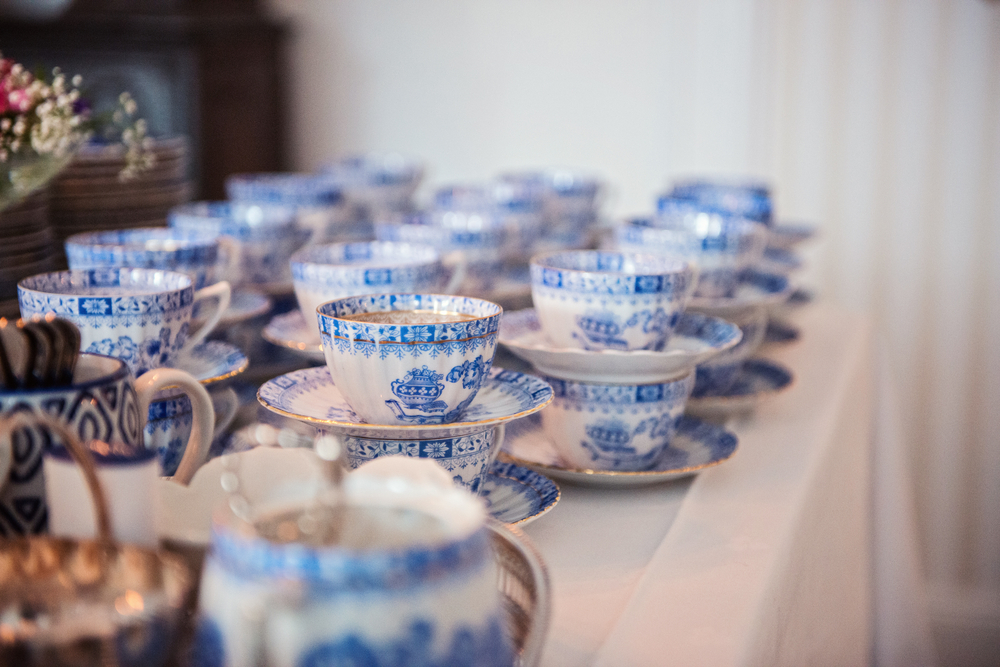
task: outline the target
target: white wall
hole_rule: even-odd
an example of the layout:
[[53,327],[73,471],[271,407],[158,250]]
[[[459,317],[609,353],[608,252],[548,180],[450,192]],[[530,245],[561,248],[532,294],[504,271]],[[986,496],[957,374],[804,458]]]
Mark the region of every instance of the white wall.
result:
[[615,185],[618,212],[649,210],[655,193],[673,177],[694,173],[760,175],[776,185],[779,217],[818,222],[825,238],[815,266],[823,295],[871,312],[884,338],[906,418],[927,568],[940,610],[961,610],[1000,623],[1000,267],[1000,4],[972,0],[272,0],[295,24],[293,121],[297,166],[308,169],[335,155],[359,149],[396,150],[428,160],[434,182],[481,179],[513,167],[564,165],[599,170]]

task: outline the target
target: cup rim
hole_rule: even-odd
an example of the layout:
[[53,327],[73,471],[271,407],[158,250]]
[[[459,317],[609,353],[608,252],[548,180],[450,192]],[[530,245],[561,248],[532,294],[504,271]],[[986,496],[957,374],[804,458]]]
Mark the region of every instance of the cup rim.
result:
[[[189,290],[194,291],[194,279],[186,273],[164,269],[125,267],[97,267],[99,268],[73,269],[36,274],[19,280],[17,284],[19,291],[32,292],[45,295],[73,297],[114,298],[127,298],[134,299],[147,295],[159,295],[179,293]],[[119,272],[119,282],[122,272],[127,272],[136,277],[148,277],[155,274],[159,274],[171,277],[176,276],[180,284],[175,287],[162,287],[148,291],[144,294],[104,294],[100,293],[82,294],[69,291],[58,291],[41,287],[36,284],[43,279],[60,280],[69,279],[72,285],[73,278],[77,276],[87,276],[87,283],[95,273],[110,273]],[[154,284],[149,287],[158,287]]]
[[[389,269],[433,264],[440,261],[440,252],[430,244],[405,241],[392,241],[375,240],[371,241],[339,242],[322,244],[303,247],[291,255],[290,264],[333,270],[357,270],[363,268]],[[422,257],[417,256],[407,259],[402,259],[402,263],[391,265],[362,267],[357,264],[348,262],[334,263],[322,260],[321,256],[337,250],[346,250],[352,247],[365,247],[373,249],[397,249],[401,251],[411,250],[426,255]],[[396,261],[391,258],[365,258],[365,261]]]
[[[202,221],[209,221],[222,225],[234,225],[258,228],[284,228],[297,226],[297,214],[295,208],[287,204],[264,202],[246,202],[226,200],[204,200],[182,204],[171,208],[168,218],[169,228],[190,229],[189,225]],[[260,209],[260,220],[256,222],[243,220],[254,208]]]
[[[112,250],[137,251],[155,253],[164,253],[177,252],[193,248],[208,248],[218,245],[218,235],[209,231],[183,227],[142,227],[117,230],[83,232],[71,235],[64,242],[67,248],[71,245],[87,248],[99,248],[103,250]],[[148,240],[159,241],[176,242],[176,247],[168,248],[149,248],[144,245]],[[116,236],[123,237],[136,236],[135,240],[124,241],[111,239]],[[173,236],[188,236],[188,238],[170,238]]]
[[[560,250],[533,255],[529,263],[533,267],[579,275],[604,276],[624,276],[637,278],[690,273],[693,269],[692,262],[685,259],[650,253],[642,253],[627,251],[601,250]],[[662,265],[664,270],[634,271],[566,268],[551,264],[551,259],[560,256],[594,256],[605,255],[626,257],[645,262],[651,266]]]
[[[377,326],[386,326],[386,323],[372,322],[350,319],[326,312],[341,304],[362,299],[370,300],[372,304],[378,303],[377,300],[389,297],[417,297],[430,300],[436,299],[449,300],[463,299],[493,307],[496,311],[485,315],[452,320],[437,321],[425,324],[432,325],[457,324],[467,324],[473,322],[488,320],[502,316],[503,308],[498,304],[483,298],[458,295],[450,295],[430,293],[387,293],[381,294],[359,295],[330,300],[318,305],[315,311],[319,317],[342,322],[349,322],[355,325],[362,325],[366,327]],[[366,310],[363,313],[392,312],[398,312],[405,309],[390,309]],[[388,326],[421,326],[423,323],[399,323]]]
[[[542,378],[553,388],[553,397],[556,398],[555,391],[555,383],[564,386],[575,385],[597,389],[610,388],[608,387],[636,389],[640,387],[665,387],[680,383],[687,382],[695,376],[695,369],[692,368],[685,373],[671,379],[658,382],[644,383],[619,383],[597,382],[587,382],[576,380],[559,378],[555,376],[547,374],[542,374]],[[580,399],[578,402],[584,403],[589,401]],[[561,398],[567,398],[564,394]]]

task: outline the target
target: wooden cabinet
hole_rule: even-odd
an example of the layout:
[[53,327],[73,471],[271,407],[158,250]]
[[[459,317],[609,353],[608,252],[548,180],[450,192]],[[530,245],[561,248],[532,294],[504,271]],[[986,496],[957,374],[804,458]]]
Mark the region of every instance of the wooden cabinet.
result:
[[0,48],[6,57],[12,57],[33,69],[59,67],[69,74],[82,74],[85,94],[97,110],[112,108],[120,91],[131,91],[154,136],[188,135],[192,147],[189,179],[195,184],[195,199],[224,199],[224,179],[229,173],[287,169],[283,50],[286,28],[261,12],[256,3],[246,0],[77,0],[63,16],[49,22],[30,22],[0,17]]

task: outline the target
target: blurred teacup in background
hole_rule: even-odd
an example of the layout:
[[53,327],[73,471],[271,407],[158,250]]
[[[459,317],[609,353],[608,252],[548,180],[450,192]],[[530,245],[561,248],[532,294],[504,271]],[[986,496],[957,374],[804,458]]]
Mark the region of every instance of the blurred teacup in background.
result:
[[227,177],[225,185],[227,196],[233,204],[267,207],[276,206],[293,210],[298,227],[310,231],[312,240],[318,242],[330,242],[354,240],[358,239],[357,230],[352,228],[353,216],[342,186],[329,176],[322,174],[286,172],[235,174]]
[[245,286],[257,288],[263,291],[290,291],[291,278],[288,262],[292,254],[312,238],[313,232],[300,226],[296,221],[296,212],[293,207],[276,204],[249,204],[225,202],[195,202],[170,209],[169,222],[171,227],[180,230],[207,233],[228,238],[237,243],[238,257],[228,265],[231,272],[225,276],[234,286]]
[[508,236],[507,232],[489,213],[466,213],[448,211],[435,213],[429,212],[398,216],[389,220],[376,221],[375,232],[378,240],[432,246],[445,256],[460,251],[466,260],[465,278],[457,290],[461,293],[475,296],[488,294],[502,277],[504,264],[503,250]]
[[300,250],[291,257],[292,277],[296,296],[301,310],[310,327],[315,327],[317,342],[319,338],[316,310],[324,302],[351,296],[378,293],[454,293],[464,279],[465,267],[464,256],[456,254],[448,258],[449,267],[445,265],[435,248],[428,245],[388,242],[360,242],[311,246]]
[[239,247],[229,238],[206,230],[174,228],[137,228],[126,230],[93,232],[71,235],[64,244],[70,269],[87,269],[107,267],[126,267],[160,269],[180,272],[192,276],[195,290],[216,283],[233,273],[239,260]]

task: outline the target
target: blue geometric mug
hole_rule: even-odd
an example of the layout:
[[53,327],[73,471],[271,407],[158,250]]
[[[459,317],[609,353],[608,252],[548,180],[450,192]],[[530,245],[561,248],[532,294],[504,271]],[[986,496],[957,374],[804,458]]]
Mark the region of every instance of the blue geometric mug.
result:
[[[179,385],[191,399],[198,432],[191,434],[177,480],[186,483],[205,459],[210,445],[213,418],[211,402],[203,387],[189,374],[173,369],[160,369],[150,372],[135,380],[123,360],[106,356],[83,353],[79,358],[71,386],[17,390],[0,390],[0,416],[19,413],[46,413],[65,422],[84,444],[95,440],[137,450],[144,450],[143,430],[150,403],[156,393],[165,387]],[[43,469],[44,452],[62,444],[62,439],[40,424],[18,430],[11,441],[10,467],[0,490],[0,535],[31,534],[45,532],[48,520]],[[0,465],[7,456],[0,456]]]

